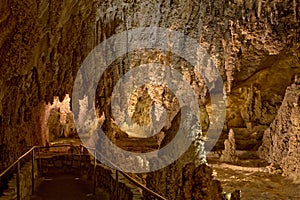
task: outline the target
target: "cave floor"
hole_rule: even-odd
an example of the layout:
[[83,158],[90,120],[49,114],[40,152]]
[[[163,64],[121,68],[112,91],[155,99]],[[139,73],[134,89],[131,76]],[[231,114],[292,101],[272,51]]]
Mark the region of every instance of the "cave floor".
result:
[[209,166],[213,167],[213,175],[216,179],[220,181],[224,192],[232,192],[236,190],[241,190],[241,200],[246,200],[300,200],[300,180],[293,180],[290,178],[282,176],[279,171],[270,171],[269,166],[264,166],[263,162],[259,160],[243,160],[243,162],[235,165],[226,163],[222,163],[217,160],[208,160]]
[[92,187],[84,181],[74,176],[70,175],[57,175],[55,176],[44,177],[44,178],[36,190],[35,194],[28,199],[33,200],[42,200],[40,199],[49,200],[64,200],[68,199],[73,200],[104,200],[109,199],[109,195],[102,191],[100,194],[98,191],[96,196],[92,196]]
[[[241,200],[300,200],[300,180],[293,180],[290,178],[282,176],[280,169],[275,169],[271,167],[267,163],[262,160],[257,158],[256,152],[241,151],[240,153],[244,155],[245,159],[239,159],[238,163],[234,164],[220,162],[217,154],[212,152],[207,156],[208,165],[213,168],[213,176],[220,181],[224,192],[231,193],[236,190],[241,190]],[[82,143],[77,137],[71,140],[62,138],[55,141],[50,145],[69,144],[77,145]],[[85,193],[85,196],[81,196],[81,199],[94,199]],[[74,177],[66,177],[65,181],[70,181],[74,180]],[[37,200],[41,199],[40,196],[37,196],[31,200]],[[42,199],[59,199],[61,198],[49,198],[50,196]],[[45,189],[45,184],[43,190]],[[55,178],[62,179],[57,177]],[[47,184],[51,183],[43,183]]]

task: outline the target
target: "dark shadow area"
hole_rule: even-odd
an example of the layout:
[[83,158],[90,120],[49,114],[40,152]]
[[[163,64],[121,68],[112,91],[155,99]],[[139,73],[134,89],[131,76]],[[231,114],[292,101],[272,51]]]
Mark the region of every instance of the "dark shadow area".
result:
[[102,199],[100,200],[110,199],[104,194],[98,194],[95,196],[92,195],[92,186],[91,186],[83,180],[71,175],[57,175],[55,176],[47,177],[44,179],[36,190],[35,195],[31,196],[31,200],[64,200],[68,199],[73,200],[93,200]]

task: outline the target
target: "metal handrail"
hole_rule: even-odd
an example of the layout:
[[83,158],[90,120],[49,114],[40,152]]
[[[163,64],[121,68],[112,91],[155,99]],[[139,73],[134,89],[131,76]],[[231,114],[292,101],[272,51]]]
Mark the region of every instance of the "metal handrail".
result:
[[21,164],[20,166],[20,161],[24,158],[29,154],[32,152],[32,195],[34,192],[34,159],[35,161],[34,151],[35,149],[48,148],[60,147],[69,146],[73,146],[75,145],[67,144],[61,144],[63,145],[47,146],[49,147],[39,146],[34,146],[32,147],[26,152],[17,158],[17,160],[15,161],[4,170],[0,175],[0,181],[2,177],[3,176],[15,166],[17,165],[17,178],[16,182],[17,190],[17,200],[19,200],[21,199],[20,192],[20,170]]
[[[0,178],[16,165],[17,165],[17,199],[20,200],[20,187],[19,183],[20,169],[20,161],[25,157],[32,152],[32,194],[34,191],[34,161],[35,159],[34,154],[34,150],[37,149],[48,148],[63,147],[68,146],[75,147],[78,145],[66,144],[61,144],[63,145],[47,146],[48,147],[40,146],[34,146],[32,147],[26,152],[22,155],[8,167],[0,174]],[[148,188],[138,181],[126,173],[121,169],[113,163],[102,154],[99,152],[94,148],[92,148],[86,147],[81,144],[80,143],[79,147],[83,147],[94,151],[94,175],[95,177],[96,163],[96,157],[97,153],[114,167],[115,167],[116,171],[116,179],[118,183],[118,172],[119,172],[127,179],[135,185],[143,190],[144,190],[161,200],[168,200],[157,193]],[[95,189],[96,183],[94,179],[94,192],[93,192],[95,195]],[[118,191],[118,186],[116,188]]]
[[8,167],[5,169],[7,170],[5,170],[0,174],[0,178],[5,174],[13,167],[23,158],[26,156],[37,147],[35,146],[33,147],[32,148],[22,155]]
[[20,192],[20,161],[26,156],[30,153],[32,152],[32,194],[34,191],[34,150],[36,147],[37,146],[33,146],[33,147],[22,155],[8,167],[0,174],[0,179],[1,179],[3,175],[4,175],[16,165],[17,165],[17,177],[16,181],[17,187],[17,200],[19,200],[21,199]]
[[[129,175],[125,172],[119,167],[117,166],[108,159],[101,153],[95,150],[97,149],[93,148],[86,147],[82,145],[84,148],[89,149],[94,151],[101,155],[102,159],[103,158],[111,165],[116,169],[116,178],[118,182],[118,172],[119,172],[127,179],[135,185],[143,190],[144,190],[151,194],[157,198],[161,200],[167,200],[166,198],[160,195],[152,190],[148,188],[138,181]],[[95,161],[96,159],[96,153],[95,154]]]
[[119,171],[123,176],[132,182],[137,186],[141,188],[141,189],[146,191],[156,197],[162,200],[167,200],[167,199],[157,193],[150,189],[145,186],[135,179],[133,178],[129,175],[122,171]]

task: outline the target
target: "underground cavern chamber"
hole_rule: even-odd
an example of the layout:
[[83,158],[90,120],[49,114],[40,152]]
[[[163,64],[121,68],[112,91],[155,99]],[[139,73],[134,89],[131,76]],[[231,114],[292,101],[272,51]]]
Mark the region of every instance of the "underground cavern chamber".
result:
[[[82,158],[95,162],[92,150],[76,148],[86,139],[92,136],[89,128],[100,126],[111,143],[129,152],[139,153],[139,157],[117,157],[123,162],[128,162],[133,171],[138,169],[137,165],[145,166],[148,173],[130,173],[130,176],[149,189],[167,199],[300,199],[299,187],[299,74],[300,70],[299,51],[299,17],[300,5],[297,0],[267,1],[258,0],[190,1],[173,0],[169,1],[122,1],[118,0],[98,1],[29,1],[5,0],[0,3],[0,22],[1,26],[0,49],[1,85],[0,100],[0,174],[33,146],[49,147],[50,160],[42,157],[40,166],[36,149],[37,168],[51,171],[50,166],[61,173],[66,173],[69,168],[70,174],[88,182],[90,190],[95,184],[99,190],[95,193],[106,193],[108,198],[115,198],[119,187],[119,199],[123,195],[129,199],[138,193],[146,199],[154,199],[148,190],[116,181],[115,171],[99,164],[95,173],[89,162],[76,163],[76,155],[82,153]],[[174,85],[178,85],[175,75],[162,70],[164,66],[179,73],[195,92],[197,107],[197,116],[185,117],[180,105],[180,98],[186,95],[185,90],[178,90],[159,84],[142,84],[127,95],[126,89],[132,89],[130,84],[113,91],[119,81],[125,81],[125,75],[142,66],[147,67],[150,62],[160,67],[136,71],[127,80],[153,75],[156,81],[169,77]],[[94,93],[94,100],[74,91],[77,83],[90,83],[94,71],[82,71],[81,67],[94,48],[119,34],[124,34],[120,41],[124,42],[105,57],[117,55],[117,48],[129,51],[113,60],[93,88],[83,85],[86,93]],[[175,139],[181,123],[186,124],[181,130],[194,140],[182,156],[171,161],[164,157],[158,162],[151,156],[145,161],[143,155],[166,147]],[[193,50],[193,44],[187,42],[191,38],[207,52],[207,62],[201,62],[206,66],[208,77],[196,71],[183,52],[196,53],[196,67],[203,58]],[[130,32],[142,27],[153,28],[155,34],[144,35],[156,48],[129,49],[135,45],[142,47],[145,43],[138,44],[130,40]],[[9,181],[14,182],[13,176],[17,173],[17,163],[1,180],[1,195],[11,194],[15,196],[17,191],[16,186],[8,193]],[[224,122],[213,119],[222,115],[211,100],[219,94],[226,112]],[[125,96],[129,99],[127,108],[110,106],[115,102],[122,105]],[[50,146],[70,144],[67,149],[57,151]],[[161,162],[172,162],[164,168],[152,171]],[[92,181],[96,175],[105,179],[104,183]],[[219,132],[212,129],[217,122],[223,129]],[[175,30],[179,37],[183,40],[171,40]],[[106,156],[116,161],[113,152],[108,151]],[[215,75],[216,68],[221,78],[218,83]],[[182,148],[179,144],[168,156]],[[20,172],[27,165],[22,160]],[[40,171],[38,178],[48,177]],[[29,175],[31,165],[24,171]],[[60,154],[69,154],[74,157],[64,157]],[[118,42],[107,44],[106,48],[112,46]],[[80,138],[79,132],[87,133]],[[85,165],[82,171],[77,166]],[[168,34],[164,35],[163,30],[168,30]],[[157,39],[164,36],[164,40]]]

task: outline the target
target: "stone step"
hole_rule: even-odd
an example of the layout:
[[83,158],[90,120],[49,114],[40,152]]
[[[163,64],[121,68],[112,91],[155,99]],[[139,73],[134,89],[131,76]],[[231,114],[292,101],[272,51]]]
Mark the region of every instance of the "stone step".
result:
[[[133,200],[142,200],[143,198],[143,196],[138,187],[133,184],[126,178],[120,173],[118,173],[118,180],[120,183],[124,183],[126,186],[127,187],[130,189],[133,194]],[[116,179],[116,172],[115,170],[111,170],[111,176],[114,178],[112,179]],[[100,164],[98,164],[102,166],[104,165]]]
[[17,194],[16,194],[12,196],[8,196],[4,195],[0,197],[0,200],[13,200],[17,199]]
[[[258,140],[249,138],[246,138],[242,139],[236,139],[236,149],[239,150],[257,150],[257,149],[259,145],[260,144]],[[205,149],[208,150],[208,149],[213,150],[223,150],[224,148],[224,143],[225,139],[220,139],[222,138],[217,139],[207,138],[207,139],[205,142]]]
[[[252,138],[257,139],[261,137],[264,131],[267,127],[265,126],[257,126],[251,129],[245,128],[232,128],[235,134],[235,139],[237,140],[247,138]],[[225,131],[221,133],[218,131],[211,130],[206,136],[207,138],[211,138],[215,139],[220,138],[225,138],[225,140],[228,136],[228,132],[225,132]]]
[[[8,180],[7,181],[7,189],[4,190],[2,194],[4,196],[0,197],[0,200],[4,200],[8,199],[13,200],[17,198],[17,173],[13,173],[12,177]],[[27,183],[23,181],[25,177],[26,178],[27,178],[31,176],[32,172],[32,166],[31,168],[32,163],[33,162],[29,161],[23,164],[22,165],[20,171],[20,188],[22,192],[22,188],[23,189],[23,193],[21,192],[21,195],[25,195],[27,191],[24,194],[24,188],[28,190]],[[24,196],[20,197],[23,198],[23,197]]]
[[17,181],[16,175],[8,181],[8,187],[10,188],[11,187],[15,187],[16,185],[16,179]]
[[[249,159],[247,160],[259,159],[259,157],[257,153],[257,151],[248,151],[240,150],[236,150],[236,153],[239,159]],[[221,156],[221,152],[223,151],[211,151],[206,154],[207,159],[208,158],[217,158],[217,159]]]
[[14,189],[6,189],[3,193],[3,195],[8,196],[12,196],[16,194],[16,190]]
[[1,195],[0,200],[11,200],[14,199],[10,196],[2,196]]
[[[121,174],[119,172],[118,175],[119,182],[123,183],[130,189],[133,194],[133,199],[135,200],[139,200],[143,199],[143,196],[138,187],[133,184],[126,178]],[[115,177],[115,172],[112,173],[114,180],[116,176]]]
[[123,137],[122,138],[118,138],[115,143],[116,143],[116,145],[128,151],[135,152],[142,152],[140,153],[149,152],[155,150],[159,148],[158,140],[154,137],[148,138],[134,138],[126,137],[128,138]]

